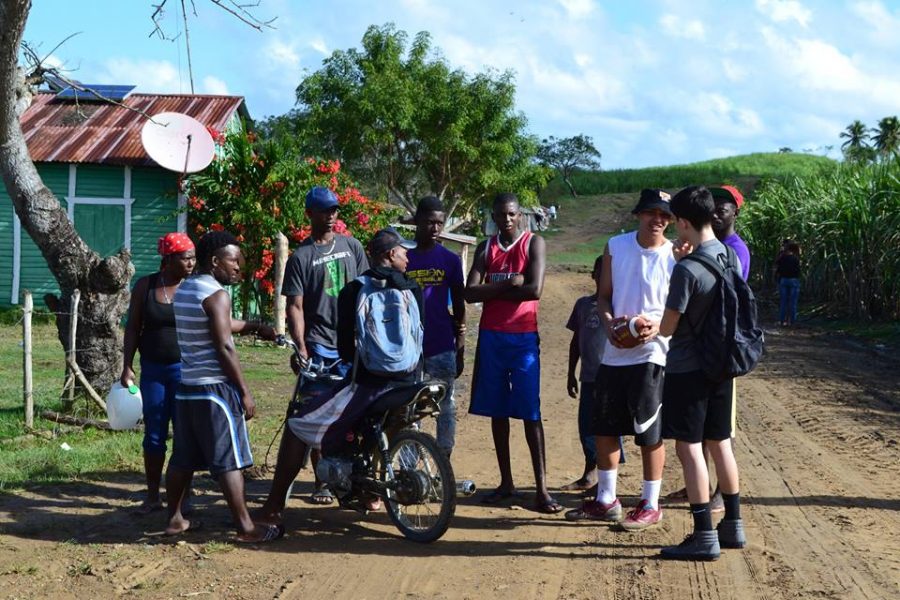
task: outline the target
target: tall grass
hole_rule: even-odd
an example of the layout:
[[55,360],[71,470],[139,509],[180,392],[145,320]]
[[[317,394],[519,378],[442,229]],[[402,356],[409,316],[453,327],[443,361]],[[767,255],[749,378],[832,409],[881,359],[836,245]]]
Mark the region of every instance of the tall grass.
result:
[[843,164],[834,170],[782,179],[763,181],[756,190],[754,200],[746,204],[740,218],[741,232],[752,249],[754,270],[765,278],[770,277],[773,260],[783,239],[791,237],[801,245],[803,267],[802,284],[805,297],[829,304],[834,311],[851,317],[867,319],[900,318],[900,156],[877,164]]
[[[637,169],[629,169],[602,171],[583,171],[574,173],[571,179],[578,195],[592,195],[634,192],[647,188],[677,189],[690,185],[700,184],[711,185],[725,183],[736,184],[747,194],[760,178],[777,178],[795,176],[812,176],[833,170],[836,164],[833,160],[819,156],[791,153],[756,153],[683,165]],[[567,190],[557,178],[548,185],[542,196],[547,199],[567,194]]]

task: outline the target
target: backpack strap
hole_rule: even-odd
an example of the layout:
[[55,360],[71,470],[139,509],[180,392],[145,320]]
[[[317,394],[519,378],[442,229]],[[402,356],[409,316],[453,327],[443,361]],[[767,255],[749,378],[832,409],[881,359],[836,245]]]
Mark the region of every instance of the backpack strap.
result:
[[[736,255],[733,249],[727,245],[724,244],[726,252],[726,260],[724,265],[717,259],[701,253],[693,252],[682,259],[685,260],[689,259],[702,265],[715,277],[717,284],[725,275],[725,271],[726,267],[736,268],[737,264],[736,259]],[[690,321],[690,319],[686,319],[693,335],[696,337],[696,327]]]
[[[355,320],[360,308],[360,303],[362,295],[367,286],[372,282],[372,277],[365,275],[360,275],[354,280],[361,284],[360,290],[358,293],[356,301],[356,311],[354,317],[354,328],[355,326]],[[355,384],[356,383],[359,359],[358,334],[354,331],[354,342],[355,348],[354,357],[351,375],[351,382]]]

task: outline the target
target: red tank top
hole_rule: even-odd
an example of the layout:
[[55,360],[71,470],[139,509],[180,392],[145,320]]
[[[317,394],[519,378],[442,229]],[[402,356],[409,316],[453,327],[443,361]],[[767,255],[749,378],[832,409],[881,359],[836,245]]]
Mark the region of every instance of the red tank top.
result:
[[[537,332],[537,317],[539,301],[513,301],[501,299],[493,299],[484,302],[480,325],[480,329],[509,333]],[[529,260],[529,250],[532,233],[525,231],[509,248],[503,249],[499,242],[499,234],[489,238],[485,253],[485,281],[489,282],[507,279],[519,274],[524,274]]]

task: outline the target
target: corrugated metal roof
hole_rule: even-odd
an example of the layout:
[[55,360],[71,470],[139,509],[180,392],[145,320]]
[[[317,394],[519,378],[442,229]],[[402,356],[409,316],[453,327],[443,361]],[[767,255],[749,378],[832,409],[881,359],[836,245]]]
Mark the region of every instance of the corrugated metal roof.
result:
[[[140,166],[156,165],[145,152],[140,141],[141,128],[146,121],[144,114],[113,104],[89,104],[55,100],[54,93],[38,93],[21,118],[21,123],[32,161],[40,162],[95,163]],[[177,112],[187,114],[207,126],[222,131],[234,112],[239,110],[246,117],[242,96],[180,95],[131,94],[122,102],[125,106],[136,109],[150,116],[164,112]]]

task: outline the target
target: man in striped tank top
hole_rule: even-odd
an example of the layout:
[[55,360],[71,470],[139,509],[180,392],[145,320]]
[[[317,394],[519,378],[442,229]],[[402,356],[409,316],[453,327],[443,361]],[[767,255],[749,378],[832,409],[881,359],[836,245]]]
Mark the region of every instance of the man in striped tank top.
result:
[[198,270],[181,284],[174,298],[176,328],[182,363],[182,380],[175,397],[173,451],[166,476],[169,519],[166,535],[176,535],[192,528],[192,524],[181,512],[182,500],[196,469],[207,469],[219,482],[238,530],[236,541],[246,543],[268,542],[281,536],[284,530],[274,525],[258,525],[253,522],[246,507],[242,470],[253,465],[245,419],[255,416],[255,402],[244,378],[231,333],[252,333],[274,341],[274,331],[269,326],[232,319],[230,296],[222,286],[239,282],[244,261],[237,239],[226,231],[206,233],[196,246]]
[[517,196],[505,192],[494,199],[492,217],[498,228],[498,234],[481,243],[476,250],[474,261],[467,280],[465,298],[468,303],[483,302],[474,369],[470,413],[491,417],[493,439],[501,477],[500,485],[483,499],[484,503],[495,504],[518,496],[512,477],[509,446],[510,418],[522,419],[531,456],[536,483],[535,507],[540,513],[559,513],[563,507],[549,495],[546,483],[546,463],[544,438],[540,410],[540,370],[537,313],[544,282],[545,246],[543,239],[521,229],[520,209]]

